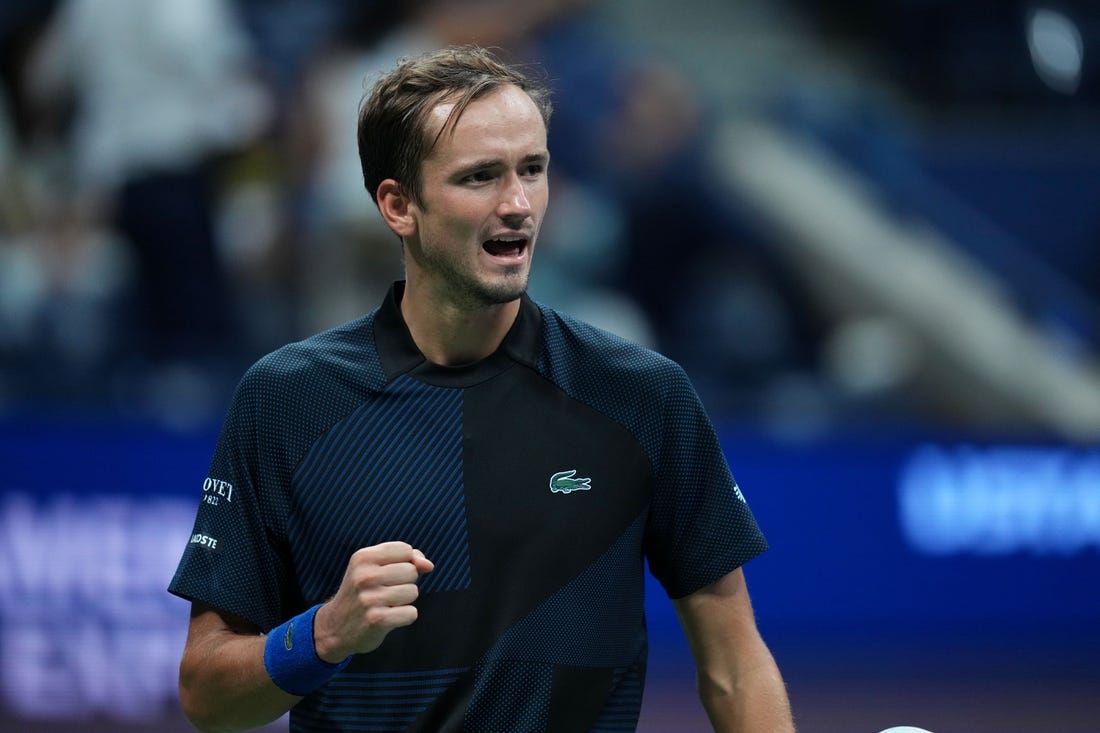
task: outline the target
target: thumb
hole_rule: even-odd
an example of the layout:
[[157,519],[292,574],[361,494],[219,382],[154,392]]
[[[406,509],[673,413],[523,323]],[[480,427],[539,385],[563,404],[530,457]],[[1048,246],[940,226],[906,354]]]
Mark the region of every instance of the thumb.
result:
[[424,573],[431,572],[434,568],[434,563],[428,559],[426,557],[420,549],[414,549],[413,554],[413,564],[420,573]]

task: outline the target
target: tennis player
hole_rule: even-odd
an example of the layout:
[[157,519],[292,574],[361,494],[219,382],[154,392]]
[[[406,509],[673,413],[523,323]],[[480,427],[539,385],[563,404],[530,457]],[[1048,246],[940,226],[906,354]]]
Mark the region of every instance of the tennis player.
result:
[[696,660],[702,701],[716,731],[783,733],[794,729],[782,678],[756,627],[741,566],[766,549],[766,542],[724,460],[711,424],[681,367],[661,356],[531,301],[525,290],[548,200],[548,91],[519,70],[476,47],[454,47],[404,61],[378,81],[360,110],[359,145],[366,186],[385,222],[401,240],[407,274],[370,315],[270,353],[245,373],[230,407],[203,490],[193,534],[169,589],[194,604],[179,676],[183,710],[201,731],[239,731],[266,724],[289,711],[291,731],[466,731],[634,731],[641,707],[647,648],[643,598],[645,561],[672,598]]

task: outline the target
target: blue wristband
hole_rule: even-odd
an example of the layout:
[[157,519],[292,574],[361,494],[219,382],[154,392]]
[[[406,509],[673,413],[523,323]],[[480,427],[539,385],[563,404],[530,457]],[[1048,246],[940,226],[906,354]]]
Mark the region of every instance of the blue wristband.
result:
[[264,661],[265,668],[276,685],[286,692],[298,696],[304,696],[315,690],[348,665],[351,659],[350,655],[340,663],[332,664],[321,659],[316,652],[313,634],[314,617],[321,603],[300,614],[270,631],[265,644]]

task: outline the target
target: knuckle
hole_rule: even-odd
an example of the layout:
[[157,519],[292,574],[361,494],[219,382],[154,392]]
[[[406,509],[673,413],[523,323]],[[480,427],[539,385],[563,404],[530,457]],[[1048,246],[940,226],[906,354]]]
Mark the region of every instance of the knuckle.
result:
[[377,566],[371,565],[361,565],[356,568],[352,578],[355,586],[360,589],[372,587],[379,583],[380,572]]
[[351,556],[351,564],[356,565],[370,562],[372,548],[367,547],[363,548],[360,548],[354,551]]
[[368,626],[375,627],[387,625],[388,615],[385,608],[376,606],[371,608],[367,611],[365,616]]
[[360,590],[357,596],[359,606],[366,611],[369,611],[379,606],[377,593],[370,589]]

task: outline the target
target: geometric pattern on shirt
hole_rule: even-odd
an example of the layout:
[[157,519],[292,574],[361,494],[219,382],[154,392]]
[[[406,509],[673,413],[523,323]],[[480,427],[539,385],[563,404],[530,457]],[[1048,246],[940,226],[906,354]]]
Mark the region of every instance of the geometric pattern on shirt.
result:
[[400,733],[406,730],[424,710],[468,670],[466,668],[406,672],[364,673],[344,672],[337,675],[295,707],[291,733],[319,731],[370,731],[374,733]]
[[[637,659],[645,639],[638,632],[643,626],[644,564],[638,550],[645,527],[645,513],[636,519],[601,557],[509,629],[485,655],[485,659],[521,659],[554,664],[585,666],[625,667]],[[633,569],[624,573],[623,567]]]
[[632,733],[636,730],[643,697],[644,677],[638,666],[625,669],[616,669],[614,677],[613,690],[599,717],[592,727],[591,733]]
[[[470,587],[471,577],[462,467],[462,390],[432,386],[403,374],[392,382],[381,396],[368,400],[330,430],[312,446],[296,474],[298,521],[338,523],[345,536],[354,537],[357,548],[392,540],[402,540],[420,549],[435,563],[436,569],[420,578],[420,592],[459,590]],[[309,542],[310,554],[295,559],[302,581],[321,577],[338,583],[348,557],[324,542]],[[332,589],[305,588],[307,599],[312,592],[327,593]]]
[[465,733],[502,733],[516,731],[545,732],[548,721],[548,710],[552,692],[553,668],[547,664],[509,660],[500,660],[478,665],[474,691],[466,711],[463,729]]

